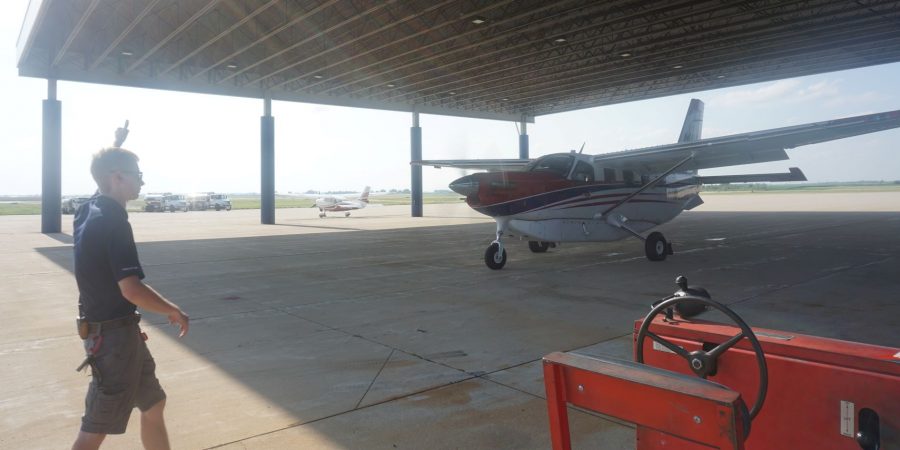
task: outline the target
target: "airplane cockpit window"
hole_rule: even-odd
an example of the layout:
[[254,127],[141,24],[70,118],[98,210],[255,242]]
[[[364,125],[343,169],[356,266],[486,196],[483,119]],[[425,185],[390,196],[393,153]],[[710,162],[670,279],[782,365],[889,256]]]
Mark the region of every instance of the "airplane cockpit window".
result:
[[551,172],[559,175],[563,177],[567,177],[572,166],[574,158],[570,155],[547,155],[532,162],[526,169],[526,171],[533,172]]
[[589,183],[594,181],[594,170],[593,166],[583,161],[577,161],[575,169],[572,175],[572,180],[580,182],[584,182]]

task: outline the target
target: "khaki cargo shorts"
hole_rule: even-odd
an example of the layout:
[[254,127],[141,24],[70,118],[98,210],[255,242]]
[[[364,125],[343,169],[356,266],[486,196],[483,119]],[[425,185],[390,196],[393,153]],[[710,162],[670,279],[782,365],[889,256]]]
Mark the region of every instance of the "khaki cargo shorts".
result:
[[[133,408],[138,407],[143,413],[166,397],[155,375],[155,363],[142,337],[139,327],[137,323],[110,330],[102,330],[102,340],[94,355],[94,361],[91,365],[92,377],[85,401],[85,413],[82,419],[81,431],[102,434],[124,434]],[[95,345],[98,334],[93,333],[83,342],[87,355]]]

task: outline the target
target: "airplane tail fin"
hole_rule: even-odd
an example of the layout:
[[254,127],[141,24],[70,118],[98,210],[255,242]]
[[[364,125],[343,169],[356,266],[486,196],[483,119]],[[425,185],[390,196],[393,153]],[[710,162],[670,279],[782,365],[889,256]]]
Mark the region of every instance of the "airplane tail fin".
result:
[[690,103],[678,141],[680,143],[697,141],[701,139],[701,135],[704,109],[704,103],[700,100],[696,99],[692,99]]
[[370,186],[365,186],[365,187],[359,198],[359,200],[365,203],[369,202],[368,196],[369,197],[370,190]]

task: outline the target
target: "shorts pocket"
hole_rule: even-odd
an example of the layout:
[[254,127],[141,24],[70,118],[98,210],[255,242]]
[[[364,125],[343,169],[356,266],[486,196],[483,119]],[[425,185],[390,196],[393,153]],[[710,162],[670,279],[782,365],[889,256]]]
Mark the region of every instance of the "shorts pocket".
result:
[[93,397],[89,403],[83,422],[83,430],[95,433],[114,434],[119,434],[123,433],[127,424],[131,411],[129,395],[127,391],[110,392],[106,392],[102,389],[96,389],[93,393]]

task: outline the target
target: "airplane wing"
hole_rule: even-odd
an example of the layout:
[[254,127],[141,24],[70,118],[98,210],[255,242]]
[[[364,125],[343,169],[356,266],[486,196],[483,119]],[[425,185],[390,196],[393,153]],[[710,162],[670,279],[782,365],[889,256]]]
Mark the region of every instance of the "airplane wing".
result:
[[533,160],[527,159],[474,159],[470,160],[426,160],[412,161],[410,165],[431,166],[437,168],[445,167],[458,168],[470,170],[505,171],[518,171],[522,169]]
[[694,158],[683,165],[682,169],[701,169],[748,164],[789,159],[785,150],[797,147],[900,127],[900,110],[886,112],[747,133],[695,141],[602,154],[594,156],[595,165],[606,168],[633,170],[648,173],[661,173],[693,154]]

